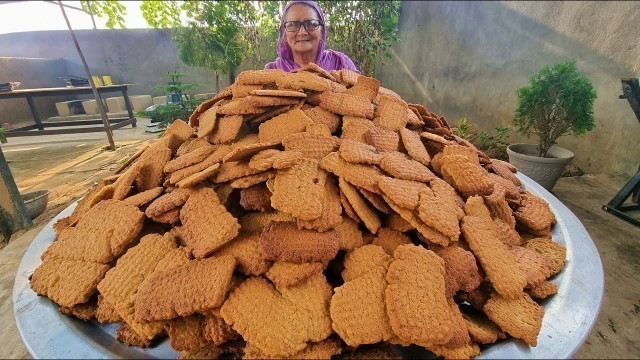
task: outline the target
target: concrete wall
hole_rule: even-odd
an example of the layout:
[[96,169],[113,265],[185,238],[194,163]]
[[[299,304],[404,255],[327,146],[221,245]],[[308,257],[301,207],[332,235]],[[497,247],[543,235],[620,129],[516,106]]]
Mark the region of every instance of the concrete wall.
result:
[[499,125],[510,126],[512,142],[522,141],[535,142],[516,134],[511,123],[516,106],[516,89],[526,85],[529,77],[545,65],[556,61],[577,60],[578,69],[591,79],[598,96],[594,106],[596,129],[581,138],[570,136],[561,138],[558,143],[576,153],[575,164],[587,172],[631,176],[637,169],[640,162],[640,126],[627,101],[618,99],[621,89],[620,78],[640,76],[640,5],[635,2],[421,2],[403,1],[400,20],[400,43],[394,46],[391,59],[378,69],[377,76],[385,86],[394,90],[407,100],[424,104],[432,110],[447,117],[451,123],[465,116],[484,130],[490,130]]
[[[66,61],[61,59],[23,58],[6,58],[0,57],[0,82],[20,81],[22,83],[19,89],[48,87],[64,86],[64,82],[58,78],[67,75]],[[23,98],[19,99],[5,99],[0,101],[0,126],[7,122],[14,126],[34,124],[26,99]],[[63,97],[46,97],[44,98],[34,98],[37,110],[42,120],[58,114],[55,107],[55,102],[70,100]]]

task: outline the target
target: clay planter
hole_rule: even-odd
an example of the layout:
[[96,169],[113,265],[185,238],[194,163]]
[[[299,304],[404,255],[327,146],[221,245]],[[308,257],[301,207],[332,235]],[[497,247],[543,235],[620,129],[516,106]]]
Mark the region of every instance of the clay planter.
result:
[[549,150],[546,157],[537,157],[537,145],[525,144],[512,144],[507,147],[507,152],[509,156],[509,162],[518,168],[519,171],[531,178],[550,192],[561,175],[565,167],[574,157],[574,153],[570,151],[553,145]]

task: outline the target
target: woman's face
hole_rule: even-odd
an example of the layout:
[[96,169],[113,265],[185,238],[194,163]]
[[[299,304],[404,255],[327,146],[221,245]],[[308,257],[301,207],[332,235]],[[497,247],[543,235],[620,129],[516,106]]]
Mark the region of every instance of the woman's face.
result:
[[[293,53],[300,53],[309,52],[317,49],[321,36],[322,26],[313,31],[307,31],[304,26],[300,26],[300,29],[296,32],[285,32],[287,42]],[[298,21],[302,22],[306,20],[320,20],[314,9],[303,4],[293,4],[287,11],[285,15],[285,22],[292,21]]]

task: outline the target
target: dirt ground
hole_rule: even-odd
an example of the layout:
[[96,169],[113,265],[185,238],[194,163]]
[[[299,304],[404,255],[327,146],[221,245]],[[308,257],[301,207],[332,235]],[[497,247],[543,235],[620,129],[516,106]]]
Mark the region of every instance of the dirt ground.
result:
[[[142,144],[156,138],[157,134],[145,133],[147,120],[141,120],[137,128],[118,129],[114,133],[117,151],[105,151],[106,137],[103,133],[33,137],[27,138],[10,138],[8,144],[3,144],[2,149],[21,192],[50,188],[49,202],[46,211],[34,221],[34,227],[14,234],[10,243],[0,250],[0,358],[30,358],[16,328],[11,297],[15,275],[22,256],[36,234],[58,213],[79,197],[100,178],[109,175]],[[598,320],[586,342],[576,354],[576,358],[639,358],[640,352],[640,229],[603,211],[601,207],[615,195],[627,179],[610,177],[606,175],[585,175],[560,179],[554,190],[554,194],[577,215],[589,233],[600,253],[605,273],[605,293],[602,307]]]

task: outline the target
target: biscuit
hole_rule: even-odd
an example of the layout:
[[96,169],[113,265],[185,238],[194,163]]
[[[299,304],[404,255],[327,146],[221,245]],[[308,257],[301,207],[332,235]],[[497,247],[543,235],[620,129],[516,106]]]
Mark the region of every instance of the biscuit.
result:
[[493,184],[490,180],[486,171],[480,165],[472,163],[468,158],[462,155],[448,155],[441,158],[441,171],[444,175],[444,179],[447,180],[447,174],[452,181],[446,181],[459,191],[466,197],[474,195],[490,195],[493,191]]
[[458,144],[454,141],[448,140],[443,137],[443,136],[439,135],[426,131],[427,132],[422,132],[421,131],[420,136],[428,140],[429,142],[434,143],[440,144],[440,146],[445,145],[454,145]]
[[552,261],[552,274],[549,276],[552,276],[560,272],[564,267],[566,259],[566,250],[564,246],[550,239],[539,238],[535,238],[527,241],[524,245],[525,248],[533,250],[545,256]]
[[249,167],[248,161],[233,161],[231,162],[226,162],[221,165],[217,173],[213,178],[213,182],[218,183],[222,183],[233,180],[252,175],[257,174],[263,172]]
[[285,287],[294,286],[314,275],[322,273],[326,267],[324,263],[318,262],[295,263],[291,262],[275,261],[266,273],[265,276],[274,283],[276,287]]
[[303,154],[298,151],[284,151],[274,156],[272,165],[274,169],[287,169],[300,164],[304,158]]
[[352,206],[349,202],[345,195],[341,190],[340,192],[340,198],[345,214],[351,219],[358,224],[362,222],[362,221],[355,211]]
[[380,127],[374,126],[368,130],[365,134],[365,142],[375,147],[378,151],[382,153],[387,152],[396,152],[400,150],[400,138],[399,134],[395,131]]
[[525,293],[518,297],[510,299],[493,293],[490,298],[484,306],[484,310],[489,319],[496,323],[501,329],[513,337],[521,339],[531,346],[537,346],[537,337],[541,328],[544,309],[534,301]]
[[263,151],[273,149],[277,149],[280,145],[280,141],[274,141],[272,142],[262,142],[238,147],[234,149],[223,157],[222,161],[227,162],[245,160],[250,158],[255,155]]
[[[176,150],[181,144],[192,136],[194,132],[194,128],[190,127],[187,123],[180,119],[175,119],[166,129],[162,135],[160,139],[167,139],[167,146],[171,148],[172,150]],[[171,139],[172,136],[175,139]]]
[[316,64],[312,62],[310,62],[310,63],[300,68],[292,70],[291,72],[294,73],[298,72],[305,71],[316,73],[321,76],[326,78],[332,81],[337,81],[336,78],[324,69]]
[[354,163],[379,164],[383,157],[375,147],[361,142],[347,139],[341,139],[340,143],[339,152],[341,158],[349,162]]
[[431,158],[420,138],[420,136],[415,132],[405,128],[401,128],[400,133],[403,146],[406,150],[410,157],[415,160],[426,166],[430,165]]
[[282,261],[299,263],[308,262],[327,262],[336,257],[339,247],[339,240],[337,232],[331,230],[323,233],[297,228],[293,222],[273,222],[264,229],[260,235],[259,242],[261,249],[265,259],[275,261],[277,260]]
[[462,197],[458,194],[454,188],[446,182],[438,178],[435,179],[430,181],[429,184],[431,189],[437,197],[441,197],[445,201],[455,207],[456,213],[460,219],[464,216],[464,210],[465,202]]
[[540,231],[551,227],[551,225],[555,223],[555,216],[551,211],[548,204],[541,198],[527,191],[522,195],[522,199],[520,205],[514,214],[515,217],[518,222],[530,229]]
[[197,314],[186,317],[181,317],[173,319],[167,322],[166,330],[169,337],[171,347],[176,351],[187,351],[199,349],[207,346],[207,341],[204,335],[204,316]]
[[[342,348],[339,341],[335,339],[328,339],[315,343],[309,343],[302,351],[284,358],[287,359],[330,359],[335,355],[340,354]],[[271,357],[263,353],[255,346],[248,342],[245,348],[244,347],[243,359],[280,359],[283,357]]]
[[53,228],[57,239],[61,234],[62,232],[72,227],[71,219],[70,216],[69,216],[58,219],[53,225]]
[[[449,305],[445,296],[445,268],[444,261],[433,252],[412,244],[399,246],[394,253],[394,259],[389,266],[386,278],[388,285],[386,289],[386,305],[390,323],[394,333],[402,340],[424,346],[448,343],[453,335],[454,325]],[[413,299],[423,299],[420,301],[413,301]]]
[[379,194],[374,193],[362,188],[358,188],[358,190],[363,197],[379,211],[385,214],[389,214],[393,213],[393,211]]
[[276,80],[287,75],[283,70],[277,69],[266,69],[264,70],[251,70],[243,71],[236,77],[236,81],[235,83],[244,85],[249,84],[257,84],[261,85],[268,84],[272,84],[276,83]]
[[213,106],[204,112],[198,119],[198,125],[197,138],[204,138],[212,132],[214,128],[216,123],[217,112],[218,106]]
[[257,170],[264,171],[272,168],[274,159],[276,155],[282,152],[282,151],[274,149],[266,149],[268,150],[263,150],[252,156],[249,161],[249,167]]
[[[132,166],[116,180],[113,185],[108,185],[102,189],[102,194],[99,194],[98,197],[103,198],[112,198],[116,200],[123,200],[131,190],[133,184],[136,178],[140,172],[144,163],[138,161]],[[104,192],[113,186],[113,193],[111,197],[107,197]]]
[[324,109],[340,115],[347,115],[372,119],[374,112],[373,105],[370,100],[364,97],[343,93],[325,92],[320,95],[320,102],[319,106]]
[[113,306],[106,300],[105,300],[103,295],[99,294],[98,296],[96,313],[95,316],[98,322],[103,323],[116,323],[124,321]]
[[489,174],[489,178],[494,184],[494,186],[502,186],[505,190],[505,197],[509,204],[515,206],[519,205],[521,201],[521,197],[520,188],[516,186],[510,181],[490,172]]
[[328,89],[329,85],[324,79],[317,75],[309,72],[300,72],[296,73],[289,73],[276,79],[276,84],[279,89],[304,90],[309,90],[318,92],[322,92]]
[[270,204],[271,193],[263,183],[258,185],[254,185],[240,190],[240,205],[246,210],[255,210],[263,212],[268,211],[272,211],[273,209]]
[[385,154],[379,165],[383,170],[396,178],[404,180],[409,180],[423,182],[427,182],[438,178],[428,168],[417,161],[407,158],[407,156],[398,152],[390,152]]
[[289,301],[281,296],[265,278],[253,277],[245,281],[232,291],[220,310],[221,317],[236,331],[241,334],[244,340],[252,344],[268,356],[277,356],[281,357],[295,354],[305,348],[309,339],[307,325],[308,320],[300,310]]
[[280,141],[289,135],[296,133],[304,132],[307,125],[314,122],[301,109],[295,109],[285,113],[274,117],[261,124],[260,124],[258,132],[259,140],[262,143]]
[[212,189],[207,188],[203,188],[193,192],[185,204],[180,212],[180,217],[183,227],[182,232],[186,243],[196,258],[204,258],[237,236],[239,232],[240,226],[236,218],[231,215],[224,206],[220,204],[217,195]]
[[149,147],[149,146],[150,145],[146,144],[141,147],[124,162],[114,173],[113,177],[111,177],[103,178],[103,181],[109,182],[109,179],[112,178],[117,179],[119,174],[125,169],[134,161],[140,157]]
[[457,241],[460,235],[460,229],[458,216],[456,213],[457,206],[448,202],[443,198],[438,196],[430,189],[421,189],[419,196],[418,216],[424,223],[445,235],[453,242]]
[[383,173],[375,167],[366,165],[349,163],[341,158],[338,152],[332,152],[321,160],[320,165],[322,169],[326,170],[356,186],[378,194],[381,192],[377,184]]
[[220,167],[220,163],[217,163],[197,173],[191,175],[183,179],[176,183],[177,188],[185,188],[192,187],[201,183],[209,179],[215,174],[216,174]]
[[245,189],[267,181],[275,178],[276,174],[276,170],[269,170],[271,171],[266,171],[255,174],[242,177],[232,180],[229,184],[232,189]]
[[309,109],[303,111],[314,123],[318,124],[322,124],[326,125],[329,129],[331,133],[335,133],[339,127],[341,120],[339,116],[329,111],[325,110],[318,106],[316,106]]
[[333,292],[332,286],[327,281],[324,275],[320,273],[311,276],[296,285],[287,287],[276,285],[276,289],[281,293],[282,297],[290,301],[302,313],[306,312],[307,320],[307,335],[310,341],[315,342],[322,341],[332,334],[331,320],[329,312],[329,306]]
[[232,86],[231,84],[232,92],[232,98],[235,99],[245,97],[251,94],[251,91],[259,90],[263,89],[263,86],[258,84],[252,85],[238,83],[237,80]]
[[475,149],[467,146],[459,145],[446,145],[443,150],[443,156],[454,155],[460,155],[465,157],[471,162],[475,164],[480,165],[479,157]]
[[331,130],[327,125],[320,123],[315,123],[315,122],[312,124],[308,124],[306,128],[306,132],[311,134],[322,135],[329,137],[331,136]]
[[401,207],[385,196],[383,197],[390,207],[412,226],[425,238],[432,243],[437,244],[443,246],[448,246],[450,240],[444,235],[438,231],[430,227],[422,222],[414,211]]
[[521,182],[517,176],[515,175],[513,170],[517,170],[513,165],[497,159],[491,159],[491,164],[487,167],[499,176],[511,182],[516,186],[521,186]]
[[235,259],[229,255],[221,257],[191,260],[187,265],[154,274],[139,287],[135,307],[135,318],[140,321],[151,321],[172,319],[179,316],[186,316],[199,312],[203,312],[219,307],[224,302],[231,285],[231,279],[236,263]]
[[299,104],[297,105],[293,105],[277,106],[270,109],[261,114],[252,115],[251,118],[247,118],[246,121],[250,124],[252,128],[268,120],[277,116],[298,108]]
[[494,184],[494,190],[492,194],[485,197],[485,203],[491,214],[492,218],[501,220],[507,224],[512,228],[515,228],[516,222],[513,212],[505,198],[506,194],[505,190],[503,186],[499,184]]
[[317,219],[313,220],[305,220],[297,219],[297,226],[300,228],[314,230],[321,232],[333,229],[342,221],[342,207],[338,188],[332,178],[328,178],[325,183],[322,210],[321,216]]
[[397,205],[410,210],[414,210],[418,208],[419,202],[419,193],[424,190],[428,189],[427,185],[414,181],[398,179],[385,176],[381,176],[378,185],[384,194]]
[[518,265],[524,274],[527,280],[527,286],[530,287],[545,280],[553,275],[554,265],[552,261],[545,256],[533,250],[518,246],[511,246],[509,249],[514,256]]
[[367,144],[366,134],[369,130],[375,127],[375,125],[372,121],[363,117],[347,116],[342,117],[342,129],[341,140],[351,140]]
[[226,323],[223,318],[217,315],[207,315],[205,318],[203,328],[204,326],[204,338],[215,346],[220,346],[228,342],[236,339],[241,336]]
[[526,284],[526,279],[525,275],[519,268],[514,256],[508,249],[499,239],[493,224],[490,220],[472,216],[465,216],[462,221],[461,226],[462,232],[472,251],[477,258],[489,279],[498,293],[507,298],[516,298],[520,296]]
[[354,186],[350,184],[342,178],[339,178],[339,186],[341,191],[345,196],[353,208],[354,211],[363,222],[369,231],[374,235],[381,226],[381,221],[375,210],[368,205]]
[[535,284],[526,289],[526,293],[533,298],[540,299],[544,299],[548,297],[557,293],[558,287],[554,284],[550,282],[546,281],[542,281]]
[[216,125],[212,132],[211,132],[206,140],[212,144],[218,144],[227,143],[235,140],[239,133],[243,123],[243,119],[241,115],[229,115],[221,117],[217,120]]
[[61,306],[72,307],[78,304],[85,303],[97,292],[97,284],[102,280],[110,265],[74,260],[53,259],[46,259],[34,272],[31,276],[30,283],[31,289],[40,295],[46,296],[56,303]]
[[519,233],[512,227],[506,223],[499,219],[494,219],[493,221],[496,229],[499,235],[500,240],[506,245],[511,246],[519,246],[523,245],[523,240]]
[[125,197],[124,202],[135,206],[140,207],[148,203],[158,197],[164,191],[164,187],[157,187],[152,189],[151,189],[126,198]]
[[145,213],[148,217],[152,217],[157,216],[175,208],[182,206],[188,199],[192,195],[192,190],[188,189],[177,189],[173,191],[165,194],[156,199],[146,208]]
[[494,343],[499,339],[505,338],[505,335],[499,327],[482,314],[476,313],[473,314],[462,312],[463,318],[467,326],[472,341],[482,344],[489,344]]
[[365,76],[363,75],[359,75],[355,84],[351,87],[345,92],[347,94],[361,97],[366,98],[370,101],[374,100],[378,94],[380,86],[380,81],[374,78]]
[[476,259],[472,253],[456,246],[451,246],[436,250],[435,253],[444,260],[445,268],[445,297],[452,298],[457,291],[461,290],[465,292],[470,292],[479,287],[482,281],[483,277],[480,272],[476,263]]
[[227,115],[241,115],[256,114],[260,114],[266,111],[266,107],[262,107],[258,105],[253,102],[247,97],[243,97],[241,98],[237,98],[219,107],[217,111],[218,114]]
[[476,195],[467,198],[467,200],[464,206],[464,211],[465,215],[470,216],[479,217],[488,220],[492,220],[489,210],[486,206],[484,202],[483,197]]
[[253,232],[260,233],[272,222],[288,222],[296,220],[289,214],[281,212],[262,212],[260,213],[251,213],[244,215],[239,218],[239,222],[241,226],[241,229],[245,232]]
[[456,346],[440,345],[430,345],[427,349],[433,352],[436,356],[443,357],[446,359],[469,359],[476,356],[480,354],[480,349],[478,345],[474,343],[467,343],[465,344]]
[[301,163],[285,170],[280,170],[275,178],[274,189],[271,199],[271,206],[275,209],[288,213],[299,219],[306,220],[311,220],[319,218],[322,214],[325,183],[328,175],[327,172],[320,168],[318,160],[310,159],[304,159]]
[[386,253],[392,256],[396,248],[401,245],[411,244],[412,243],[409,237],[398,231],[388,228],[381,228],[376,235],[371,245],[377,245],[383,248]]
[[399,215],[395,213],[390,214],[384,218],[384,225],[389,228],[395,230],[399,232],[405,232],[416,229]]
[[153,146],[143,154],[138,161],[141,165],[141,169],[137,178],[136,176],[135,183],[137,188],[140,192],[152,189],[161,185],[165,179],[165,175],[163,171],[164,166],[171,160],[172,149],[165,146]]
[[364,245],[364,242],[362,233],[359,229],[358,224],[349,217],[342,217],[342,221],[335,226],[335,230],[338,234],[340,241],[340,249],[348,252],[352,251]]
[[150,219],[158,223],[174,224],[178,222],[180,219],[180,208],[174,208],[172,209],[167,211],[163,213],[151,216],[149,216]]
[[85,322],[95,318],[97,309],[97,303],[96,299],[93,299],[88,302],[80,304],[74,305],[73,307],[69,307],[61,306],[58,310],[62,313],[66,315],[73,316]]
[[393,258],[380,246],[372,244],[368,244],[357,248],[350,252],[346,255],[343,263],[344,267],[341,274],[342,277],[345,282],[350,281],[363,276],[381,266],[386,270]]
[[412,107],[408,107],[407,112],[407,124],[411,127],[422,127],[424,126],[424,122],[417,112]]
[[330,311],[333,329],[345,343],[352,347],[364,344],[372,344],[388,340],[394,336],[385,307],[385,289],[387,285],[385,277],[387,270],[382,266],[377,266],[362,276],[346,282],[341,286],[334,289],[334,294],[331,300]]
[[175,172],[176,171],[190,166],[199,163],[203,161],[217,149],[215,146],[209,145],[205,145],[192,150],[188,152],[183,155],[177,157],[166,164],[163,169],[165,173]]
[[407,124],[407,116],[408,106],[403,100],[387,95],[382,95],[378,104],[375,110],[374,119],[374,123],[379,126],[388,129],[397,131],[405,128]]
[[338,138],[319,134],[314,134],[307,132],[302,132],[298,133],[292,134],[282,139],[282,144],[287,151],[298,151],[302,153],[305,158],[320,160],[330,153],[337,150],[340,142]]
[[218,257],[228,255],[236,259],[236,269],[245,275],[250,276],[256,276],[264,274],[269,269],[271,264],[262,255],[259,244],[259,234],[255,234],[241,233],[241,234],[218,250],[212,254],[214,257]]
[[299,101],[299,99],[291,97],[278,96],[264,95],[250,95],[245,97],[246,101],[257,107],[264,107],[279,106],[297,104]]
[[475,310],[483,311],[483,306],[487,301],[490,295],[490,291],[489,287],[486,282],[483,282],[479,288],[470,292],[458,292],[455,297],[460,300],[469,303]]
[[443,346],[450,348],[455,348],[471,343],[471,339],[468,331],[467,326],[463,318],[460,310],[453,298],[448,298],[449,309],[451,314],[451,318],[453,323],[453,334],[451,338],[448,343]]
[[224,156],[225,155],[232,150],[228,145],[223,145],[218,148],[201,162],[185,168],[178,170],[170,174],[169,180],[170,184],[175,184],[191,175],[202,171],[209,167],[221,161]]
[[101,188],[97,194],[92,198],[90,203],[89,204],[89,208],[93,207],[95,205],[103,200],[112,199],[116,189],[115,184],[115,183],[111,185],[107,185]]
[[127,345],[131,346],[135,346],[145,348],[152,346],[152,341],[146,338],[141,336],[134,331],[127,323],[123,323],[118,329],[116,333],[116,340]]
[[306,98],[307,96],[308,95],[303,92],[299,91],[279,90],[253,90],[249,93],[253,95],[266,96],[278,96],[285,97],[302,98]]

